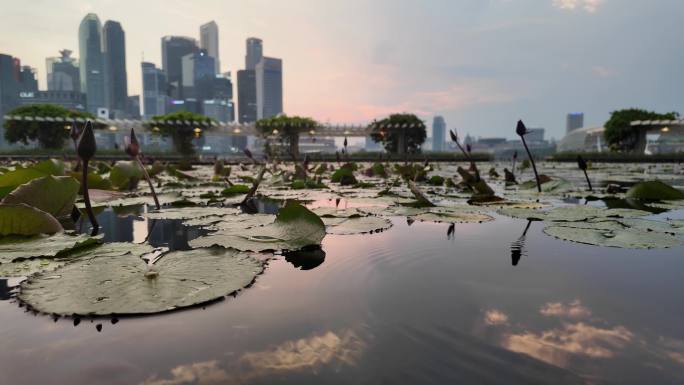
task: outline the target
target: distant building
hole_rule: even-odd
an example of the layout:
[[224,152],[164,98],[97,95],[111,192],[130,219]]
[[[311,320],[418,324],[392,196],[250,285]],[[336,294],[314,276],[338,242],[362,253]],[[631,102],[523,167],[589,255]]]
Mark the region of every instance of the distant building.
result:
[[58,105],[70,110],[85,111],[87,104],[87,99],[85,94],[79,91],[37,91],[33,92],[21,92],[19,96],[19,105],[48,104]]
[[20,93],[37,92],[38,90],[38,82],[36,76],[35,70],[29,66],[21,66],[19,72],[19,89]]
[[215,67],[214,73],[216,74],[220,73],[219,48],[219,38],[218,25],[213,21],[209,22],[200,26],[200,48],[206,50],[207,54],[214,59]]
[[203,49],[196,52],[186,55],[182,59],[182,90],[183,98],[193,98],[201,100],[213,98],[212,94],[214,85],[215,73],[215,58],[208,56],[207,51]]
[[251,37],[246,40],[246,48],[245,65],[245,69],[250,70],[254,70],[263,57],[263,45],[262,40],[257,38]]
[[432,151],[441,152],[445,150],[445,142],[446,124],[444,118],[441,116],[434,116],[432,128],[433,130],[432,139]]
[[381,142],[375,142],[370,135],[366,136],[364,149],[367,151],[382,151],[383,147]]
[[557,148],[559,152],[600,152],[606,149],[606,144],[602,137],[606,128],[600,127],[584,127],[582,128],[574,129],[567,133],[559,142]]
[[238,113],[238,121],[241,123],[249,123],[257,121],[257,103],[256,80],[256,72],[253,70],[241,70],[237,72]]
[[62,56],[49,58],[46,59],[47,85],[48,91],[81,91],[79,66],[76,60],[70,56],[72,51],[65,49],[58,52]]
[[525,136],[526,141],[530,142],[531,143],[539,143],[544,142],[545,129],[543,128],[528,128],[528,132]]
[[167,79],[166,74],[152,63],[142,61],[141,66],[142,70],[143,90],[142,100],[143,102],[143,118],[148,119],[156,115],[163,115],[167,113],[166,109],[169,99],[167,92]]
[[213,99],[209,100],[203,100],[203,114],[208,117],[220,122],[224,123],[233,121],[233,105],[231,101],[219,99]]
[[175,99],[181,99],[184,97],[182,93],[182,81],[183,73],[182,62],[184,56],[195,53],[199,51],[196,40],[188,37],[174,36],[164,36],[161,41],[162,51],[162,68],[167,77],[168,95]]
[[4,54],[0,54],[0,147],[4,147],[6,145],[4,136],[3,117],[19,105],[18,97],[19,93],[18,68],[17,69],[18,60],[9,55]]
[[566,134],[568,134],[572,131],[584,127],[584,113],[569,113],[566,118]]
[[257,118],[260,119],[272,117],[283,113],[283,92],[282,69],[282,60],[277,58],[263,57],[256,67],[256,85],[257,107]]
[[81,91],[87,95],[87,110],[93,114],[97,113],[98,108],[106,107],[106,86],[104,70],[104,56],[102,52],[102,26],[97,15],[93,13],[89,13],[83,19],[80,24],[79,31],[79,51],[80,61],[79,65],[81,86]]
[[140,95],[132,95],[127,97],[126,108],[126,113],[129,119],[139,119],[141,116],[141,112]]
[[127,83],[126,61],[125,34],[119,22],[109,20],[105,22],[103,30],[103,48],[105,63],[105,74],[107,94],[106,97],[108,109],[114,113],[114,115],[125,114],[128,94]]

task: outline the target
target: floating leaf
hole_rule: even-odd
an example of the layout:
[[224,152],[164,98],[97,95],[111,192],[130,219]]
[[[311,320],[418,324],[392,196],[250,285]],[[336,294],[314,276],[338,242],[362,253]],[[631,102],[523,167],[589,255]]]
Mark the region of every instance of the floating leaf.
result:
[[4,197],[20,185],[24,184],[34,179],[43,177],[49,175],[64,175],[64,166],[63,162],[55,160],[47,160],[28,167],[19,167],[13,170],[0,175],[0,198]]
[[44,177],[38,178],[31,181],[18,187],[3,199],[1,203],[8,204],[18,204],[23,203],[46,212],[57,218],[70,215],[80,187],[79,182],[71,177],[65,177],[61,176],[55,177],[50,175]]
[[115,164],[110,173],[110,180],[114,188],[120,190],[130,190],[136,187],[138,183],[143,177],[143,173],[136,161],[120,161]]
[[661,181],[656,180],[650,181],[641,182],[631,187],[626,193],[626,197],[634,199],[646,200],[650,200],[654,201],[659,200],[680,200],[684,199],[684,192],[681,191]]
[[560,239],[565,240],[592,245],[611,247],[639,249],[665,248],[677,246],[683,244],[679,239],[671,235],[653,231],[643,231],[627,227],[623,227],[619,225],[613,226],[607,223],[597,223],[574,222],[570,223],[549,225],[544,230],[545,233]]
[[171,252],[164,255],[151,266],[144,262],[137,253],[115,257],[97,257],[68,264],[49,273],[41,273],[22,283],[18,298],[36,310],[48,313],[64,315],[104,315],[145,314],[157,313],[209,302],[239,290],[251,284],[257,275],[263,271],[263,263],[245,254],[232,249],[213,248]]
[[53,234],[63,230],[61,224],[50,214],[36,208],[23,204],[0,204],[0,235],[23,235],[28,236],[40,234]]
[[235,195],[246,194],[250,191],[250,187],[246,185],[239,184],[235,184],[221,191],[221,195],[226,196],[231,196]]
[[0,263],[4,264],[10,262],[20,259],[26,259],[38,257],[54,257],[78,248],[94,245],[98,243],[100,239],[82,235],[69,235],[64,233],[60,233],[50,236],[39,235],[31,237],[6,237],[0,238]]
[[363,217],[334,217],[336,218],[327,217],[323,218],[323,222],[327,225],[327,234],[346,235],[366,233],[388,229],[392,226],[392,222],[389,220],[384,218],[373,216],[365,216]]
[[267,250],[297,250],[306,246],[319,245],[326,234],[325,225],[317,215],[298,203],[290,200],[286,206],[280,209],[274,222],[265,226],[246,229],[240,229],[220,230],[207,236],[198,238],[189,242],[192,247],[205,247],[217,245],[242,250],[260,251]]
[[211,217],[220,217],[228,215],[234,215],[240,213],[239,209],[222,207],[198,206],[191,206],[193,207],[170,208],[162,208],[161,210],[147,213],[146,216],[151,219],[184,219],[182,220],[197,219]]
[[552,221],[562,221],[569,222],[600,218],[632,218],[649,215],[651,214],[646,211],[627,209],[609,209],[600,207],[585,205],[575,205],[573,206],[564,206],[545,211],[532,209],[518,208],[504,208],[498,211],[501,214],[515,218]]

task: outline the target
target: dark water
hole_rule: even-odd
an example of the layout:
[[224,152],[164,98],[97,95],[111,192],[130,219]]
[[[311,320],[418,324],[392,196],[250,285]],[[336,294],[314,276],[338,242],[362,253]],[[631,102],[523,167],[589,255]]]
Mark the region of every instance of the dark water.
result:
[[[500,217],[486,224],[433,224],[394,219],[394,227],[382,233],[350,236],[326,236],[321,250],[305,255],[275,256],[252,288],[211,306],[155,316],[117,319],[82,319],[76,327],[72,318],[58,319],[26,312],[12,300],[0,301],[0,384],[27,384],[337,384],[684,384],[684,248],[646,251],[602,248],[559,241],[542,234],[543,223],[525,221]],[[151,228],[149,243],[181,250],[203,230],[183,227],[179,221],[146,222],[135,216],[122,217],[108,210],[98,216],[107,240],[143,241]],[[0,295],[7,292],[16,281],[0,281]]]

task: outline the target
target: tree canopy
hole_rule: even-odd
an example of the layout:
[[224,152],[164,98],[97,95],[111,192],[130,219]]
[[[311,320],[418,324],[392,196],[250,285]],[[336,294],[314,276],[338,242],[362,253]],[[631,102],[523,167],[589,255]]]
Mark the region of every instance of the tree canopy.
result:
[[299,155],[298,146],[299,137],[302,132],[309,132],[316,129],[320,124],[313,119],[308,117],[280,115],[274,117],[261,119],[256,122],[256,128],[263,135],[277,135],[282,142],[288,143],[290,155],[296,158]]
[[624,109],[612,112],[610,118],[604,125],[605,129],[604,138],[611,149],[621,151],[629,151],[635,149],[639,141],[640,132],[638,127],[633,127],[629,124],[633,121],[646,120],[670,120],[679,118],[679,113],[675,112],[665,113],[658,113],[641,109],[631,108],[629,109]]
[[420,148],[426,139],[426,127],[423,121],[413,114],[404,113],[402,114],[393,114],[388,117],[381,120],[371,123],[371,138],[376,142],[382,143],[386,151],[393,153],[415,153],[420,152]]
[[203,115],[185,111],[178,111],[172,113],[152,117],[153,122],[148,124],[148,129],[158,133],[165,137],[172,139],[176,151],[185,156],[193,155],[195,151],[192,139],[201,137],[207,129],[210,129],[214,120]]
[[34,140],[38,142],[41,147],[51,149],[58,149],[63,147],[65,139],[69,137],[69,129],[72,123],[71,120],[79,118],[86,119],[94,119],[94,116],[89,113],[71,110],[58,105],[48,104],[34,104],[19,107],[9,112],[7,115],[14,116],[31,117],[52,118],[62,118],[61,121],[31,120],[7,120],[4,122],[5,132],[5,139],[12,143],[21,142],[28,145],[29,140]]

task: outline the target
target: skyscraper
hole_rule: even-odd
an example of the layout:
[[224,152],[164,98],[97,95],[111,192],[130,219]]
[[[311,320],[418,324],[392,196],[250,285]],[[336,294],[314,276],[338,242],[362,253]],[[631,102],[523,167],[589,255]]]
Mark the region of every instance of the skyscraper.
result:
[[48,91],[74,91],[81,92],[79,68],[75,58],[70,57],[72,51],[65,49],[60,51],[60,57],[47,58],[46,61]]
[[182,59],[185,55],[196,53],[199,49],[196,40],[188,37],[174,36],[164,36],[161,41],[162,49],[162,68],[166,74],[167,78],[167,82],[170,89],[170,96],[176,99],[183,99],[182,88]]
[[256,82],[256,75],[255,70],[239,70],[237,74],[238,104],[238,121],[241,123],[249,123],[257,121],[257,105]]
[[19,89],[20,93],[34,93],[38,92],[38,82],[36,76],[35,69],[29,66],[20,66],[19,73]]
[[214,73],[216,74],[220,73],[219,48],[219,42],[218,25],[213,21],[200,26],[200,48],[206,50],[208,55],[214,59],[215,63],[215,68]]
[[255,70],[257,65],[261,60],[263,56],[263,49],[262,40],[258,38],[251,37],[246,40],[246,48],[245,65],[245,69],[250,70]]
[[87,94],[87,108],[90,113],[97,113],[98,108],[106,106],[106,86],[104,70],[104,61],[101,44],[102,40],[102,26],[97,15],[89,12],[83,19],[80,24],[79,31],[79,49],[80,61],[79,65],[81,86],[81,91]]
[[575,130],[584,126],[584,114],[582,113],[571,113],[567,115],[566,124],[566,134],[571,132],[571,131]]
[[276,58],[264,57],[257,65],[255,70],[256,74],[257,115],[257,119],[268,118],[283,113],[283,96],[282,73],[282,60]]
[[187,55],[182,58],[182,92],[184,98],[194,98],[200,100],[209,99],[213,98],[213,82],[216,77],[215,72],[215,58],[208,56],[207,50],[202,50]]
[[432,150],[438,152],[444,151],[445,143],[446,122],[442,116],[435,116],[433,120],[432,131],[432,137],[433,141],[432,146]]
[[5,140],[4,136],[3,117],[12,110],[17,107],[19,103],[18,99],[19,93],[18,68],[18,60],[9,55],[4,54],[0,54],[0,147],[4,146]]
[[166,93],[167,87],[167,81],[166,74],[152,63],[146,62],[141,62],[143,85],[143,93],[142,97],[143,105],[143,118],[148,119],[156,115],[162,115],[166,113],[166,108],[169,98]]
[[106,98],[108,109],[116,114],[125,113],[128,94],[127,83],[125,41],[125,34],[119,22],[109,20],[105,22],[103,30],[103,48],[105,63],[106,86],[107,92]]

